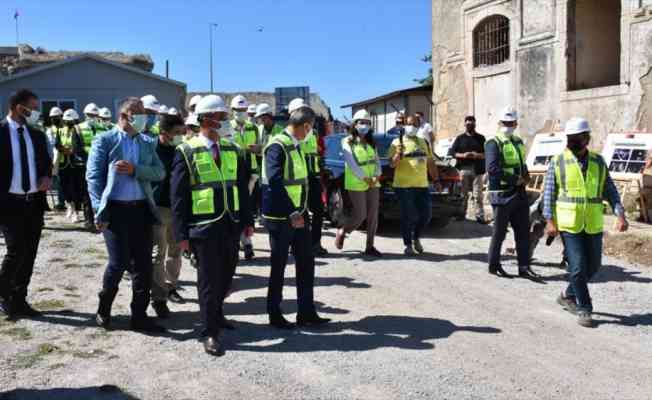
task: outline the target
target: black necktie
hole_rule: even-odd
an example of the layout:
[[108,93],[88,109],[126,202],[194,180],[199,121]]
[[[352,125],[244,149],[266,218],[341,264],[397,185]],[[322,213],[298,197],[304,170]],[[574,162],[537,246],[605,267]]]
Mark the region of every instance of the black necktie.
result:
[[28,158],[26,141],[24,135],[25,130],[22,126],[17,129],[19,138],[21,164],[22,188],[25,193],[28,193],[30,190],[30,179]]

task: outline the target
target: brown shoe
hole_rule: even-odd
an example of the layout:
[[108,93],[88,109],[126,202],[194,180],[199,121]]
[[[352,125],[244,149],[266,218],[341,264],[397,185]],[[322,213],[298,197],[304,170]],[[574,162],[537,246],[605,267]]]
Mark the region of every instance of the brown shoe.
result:
[[345,236],[346,236],[344,231],[343,229],[339,229],[336,235],[335,244],[335,246],[338,250],[342,250],[344,245]]

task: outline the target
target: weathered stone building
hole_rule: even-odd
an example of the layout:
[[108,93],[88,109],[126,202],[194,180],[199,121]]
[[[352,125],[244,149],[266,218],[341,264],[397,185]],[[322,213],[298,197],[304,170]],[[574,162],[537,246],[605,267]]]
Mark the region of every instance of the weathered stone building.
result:
[[512,105],[520,112],[520,133],[525,137],[554,129],[573,116],[584,116],[592,122],[595,136],[593,146],[600,147],[607,133],[636,130],[652,131],[652,0],[432,0],[433,35],[433,53],[435,120],[439,138],[449,137],[461,131],[465,114],[475,114],[478,120],[478,130],[490,136],[495,134],[498,115],[505,106]]

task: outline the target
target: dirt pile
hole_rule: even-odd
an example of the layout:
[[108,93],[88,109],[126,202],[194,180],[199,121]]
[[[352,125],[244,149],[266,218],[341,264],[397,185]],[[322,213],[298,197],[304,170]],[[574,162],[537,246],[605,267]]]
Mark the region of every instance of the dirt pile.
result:
[[633,263],[652,267],[652,235],[648,235],[639,233],[630,233],[628,234],[606,234],[604,242],[604,254],[610,256],[621,258]]

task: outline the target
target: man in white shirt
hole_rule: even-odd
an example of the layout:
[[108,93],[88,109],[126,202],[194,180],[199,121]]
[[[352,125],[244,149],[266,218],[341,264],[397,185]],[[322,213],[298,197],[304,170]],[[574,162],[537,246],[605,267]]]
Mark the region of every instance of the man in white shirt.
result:
[[423,113],[420,112],[415,113],[415,118],[417,118],[417,123],[418,127],[417,136],[425,140],[429,145],[430,148],[434,153],[435,137],[432,126],[426,121]]
[[9,318],[38,316],[39,312],[31,307],[26,300],[44,221],[43,216],[47,204],[45,195],[50,185],[52,162],[49,154],[46,135],[36,128],[40,115],[38,98],[33,92],[22,89],[11,96],[9,104],[10,111],[6,119],[0,123],[0,229],[5,237],[6,251],[0,270],[0,312],[6,314]]

